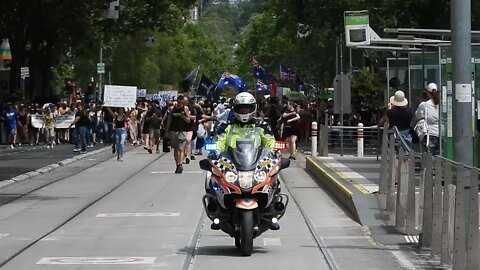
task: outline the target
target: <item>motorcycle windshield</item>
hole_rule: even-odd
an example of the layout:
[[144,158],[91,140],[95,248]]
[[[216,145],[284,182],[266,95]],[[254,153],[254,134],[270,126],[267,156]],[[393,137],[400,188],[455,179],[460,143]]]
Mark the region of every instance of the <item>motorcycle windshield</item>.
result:
[[230,154],[233,158],[235,164],[238,170],[243,171],[249,171],[254,170],[260,153],[262,152],[262,147],[255,147],[255,142],[251,139],[237,139],[236,144],[237,147],[235,149],[231,148],[230,150]]

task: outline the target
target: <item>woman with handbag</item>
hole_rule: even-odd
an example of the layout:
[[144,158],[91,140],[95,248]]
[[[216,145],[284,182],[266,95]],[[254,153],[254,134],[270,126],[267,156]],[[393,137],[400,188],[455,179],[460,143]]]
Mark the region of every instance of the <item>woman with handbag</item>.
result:
[[440,154],[439,127],[439,113],[440,93],[437,89],[437,85],[434,83],[430,83],[427,87],[427,91],[430,98],[427,101],[420,103],[415,113],[415,115],[418,121],[415,127],[415,130],[420,138],[420,139],[425,150],[430,153],[434,156]]
[[390,98],[391,107],[393,107],[387,111],[387,116],[390,126],[396,126],[398,129],[403,139],[408,145],[410,147],[412,147],[412,141],[413,139],[410,124],[412,120],[414,115],[413,110],[408,106],[408,101],[405,97],[404,91],[396,91],[395,95]]

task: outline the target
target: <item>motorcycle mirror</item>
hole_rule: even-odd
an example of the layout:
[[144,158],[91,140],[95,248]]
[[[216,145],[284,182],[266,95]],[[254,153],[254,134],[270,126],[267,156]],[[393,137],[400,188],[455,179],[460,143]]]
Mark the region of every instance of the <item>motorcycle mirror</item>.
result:
[[281,160],[280,170],[288,168],[290,165],[290,160],[291,159],[282,157]]
[[210,171],[212,170],[212,166],[208,159],[204,159],[200,161],[199,160],[199,164],[201,169],[206,171]]

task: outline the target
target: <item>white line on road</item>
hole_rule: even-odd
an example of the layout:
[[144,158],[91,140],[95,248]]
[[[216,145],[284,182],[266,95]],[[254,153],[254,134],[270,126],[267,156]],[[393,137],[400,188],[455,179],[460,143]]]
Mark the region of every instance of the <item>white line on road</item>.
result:
[[[175,174],[174,172],[170,171],[154,171],[150,173],[154,174]],[[183,171],[183,174],[199,174],[204,173],[204,171]]]
[[0,238],[1,238],[9,236],[8,232],[7,234],[0,234]]
[[153,264],[157,257],[44,257],[36,263],[39,264],[62,265],[109,265],[132,264]]
[[96,218],[97,217],[100,218],[104,218],[123,217],[176,217],[180,216],[180,213],[174,213],[161,212],[157,213],[103,213],[97,214]]
[[397,259],[400,264],[403,268],[404,269],[416,269],[415,267],[410,260],[403,255],[401,251],[392,251],[392,253]]
[[281,239],[279,238],[264,238],[264,240],[263,238],[264,246],[280,246],[281,244]]

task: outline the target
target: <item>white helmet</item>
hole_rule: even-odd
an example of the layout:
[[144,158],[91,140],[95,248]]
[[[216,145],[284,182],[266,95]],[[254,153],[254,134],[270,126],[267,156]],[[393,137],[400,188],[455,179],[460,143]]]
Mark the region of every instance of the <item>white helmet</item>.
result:
[[243,123],[246,123],[253,119],[256,115],[256,110],[257,108],[256,101],[253,95],[247,92],[243,92],[238,94],[235,98],[233,105],[233,109],[234,113],[236,119]]

